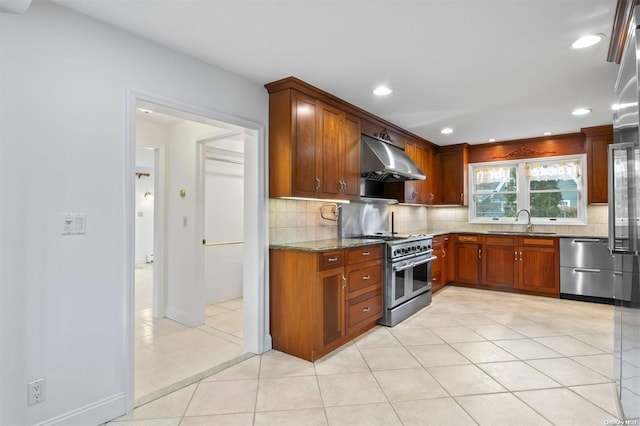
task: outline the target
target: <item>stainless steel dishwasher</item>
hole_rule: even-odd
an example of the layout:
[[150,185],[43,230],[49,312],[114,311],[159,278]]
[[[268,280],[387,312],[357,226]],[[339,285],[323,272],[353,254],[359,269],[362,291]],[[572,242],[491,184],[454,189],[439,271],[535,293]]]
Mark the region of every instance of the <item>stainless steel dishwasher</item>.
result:
[[608,238],[560,238],[560,298],[594,301],[598,302],[613,303],[614,295],[614,259],[607,247]]

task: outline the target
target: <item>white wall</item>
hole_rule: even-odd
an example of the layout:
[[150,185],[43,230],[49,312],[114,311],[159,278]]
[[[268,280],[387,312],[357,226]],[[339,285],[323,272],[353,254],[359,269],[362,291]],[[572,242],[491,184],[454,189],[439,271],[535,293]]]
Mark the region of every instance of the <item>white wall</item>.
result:
[[[206,192],[205,219],[205,234],[207,242],[243,241],[244,202],[244,165],[211,160],[206,160],[205,188]],[[213,246],[205,247],[205,290],[207,303],[213,303],[241,297],[243,288],[243,244],[234,244],[233,245]]]
[[[125,372],[128,361],[124,355],[127,281],[132,279],[127,266],[128,239],[126,231],[130,219],[125,210],[129,176],[125,176],[127,154],[125,150],[127,89],[132,89],[267,125],[268,96],[261,86],[42,0],[33,3],[25,15],[0,14],[0,253],[0,344],[2,356],[0,367],[0,425],[22,425],[48,421],[93,424],[124,413]],[[61,237],[61,212],[84,212],[87,216],[87,232],[85,236]],[[26,381],[46,376],[47,393],[45,402],[28,408],[26,401]],[[250,207],[263,209],[267,201],[253,200]],[[250,165],[256,170],[259,159],[252,154]],[[253,235],[260,237],[260,225],[253,224]],[[251,265],[254,276],[261,265]]]

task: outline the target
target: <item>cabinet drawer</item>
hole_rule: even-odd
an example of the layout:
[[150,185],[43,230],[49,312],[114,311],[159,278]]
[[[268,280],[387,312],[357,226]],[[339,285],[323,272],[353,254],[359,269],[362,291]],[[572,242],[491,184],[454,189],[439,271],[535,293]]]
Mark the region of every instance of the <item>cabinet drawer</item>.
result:
[[522,246],[535,246],[554,247],[558,247],[558,238],[546,238],[526,237],[522,237]]
[[457,237],[457,241],[460,242],[479,242],[479,236],[477,235],[458,235]]
[[382,287],[382,260],[368,263],[357,269],[350,269],[348,273],[348,287],[349,297],[353,297],[359,295],[365,288],[365,291],[370,291],[372,287]]
[[339,250],[335,251],[324,252],[319,255],[320,259],[319,264],[319,270],[331,269],[336,267],[340,267],[344,266],[345,262],[345,258],[343,250]]
[[348,251],[348,262],[349,264],[377,259],[381,259],[384,245],[381,244],[367,246],[351,248]]
[[377,319],[382,316],[382,295],[380,291],[375,293],[372,293],[366,297],[356,299],[350,302],[348,306],[348,313],[347,324],[349,329],[357,326]]
[[485,244],[498,245],[516,245],[517,239],[517,237],[513,236],[486,236],[485,239]]

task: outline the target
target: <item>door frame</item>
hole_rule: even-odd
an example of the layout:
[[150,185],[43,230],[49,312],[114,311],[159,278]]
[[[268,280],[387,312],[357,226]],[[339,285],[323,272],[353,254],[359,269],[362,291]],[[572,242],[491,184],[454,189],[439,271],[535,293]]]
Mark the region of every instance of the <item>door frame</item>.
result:
[[[125,270],[125,276],[123,280],[123,342],[125,405],[127,413],[134,409],[135,351],[135,251],[135,170],[136,122],[135,111],[138,102],[145,102],[185,113],[246,128],[253,131],[255,137],[245,139],[245,189],[244,200],[245,212],[254,212],[253,216],[245,213],[244,234],[245,238],[243,280],[244,307],[243,311],[244,343],[244,352],[259,354],[271,349],[272,345],[268,321],[269,314],[268,287],[268,206],[267,191],[268,185],[267,150],[264,125],[241,118],[162,96],[128,88],[126,92],[125,119],[125,163],[124,220],[125,246],[123,251]],[[165,264],[171,260],[165,259]]]

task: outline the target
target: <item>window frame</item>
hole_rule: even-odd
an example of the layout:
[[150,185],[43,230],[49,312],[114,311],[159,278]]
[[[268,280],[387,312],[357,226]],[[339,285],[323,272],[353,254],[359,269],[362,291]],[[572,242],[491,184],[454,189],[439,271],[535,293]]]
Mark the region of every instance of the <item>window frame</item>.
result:
[[516,212],[525,209],[531,212],[530,197],[530,184],[531,178],[526,175],[526,165],[544,162],[580,161],[578,189],[570,191],[577,193],[577,206],[578,210],[576,218],[549,218],[531,217],[531,224],[536,225],[554,226],[565,225],[587,225],[587,196],[588,192],[586,175],[587,167],[586,154],[571,155],[533,158],[476,163],[468,164],[469,188],[469,223],[482,224],[526,224],[526,218],[521,215],[520,220],[516,221],[516,217],[477,217],[475,196],[486,194],[476,190],[475,172],[476,168],[516,166]]

